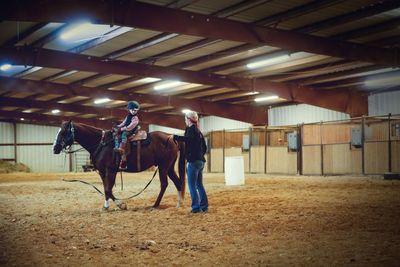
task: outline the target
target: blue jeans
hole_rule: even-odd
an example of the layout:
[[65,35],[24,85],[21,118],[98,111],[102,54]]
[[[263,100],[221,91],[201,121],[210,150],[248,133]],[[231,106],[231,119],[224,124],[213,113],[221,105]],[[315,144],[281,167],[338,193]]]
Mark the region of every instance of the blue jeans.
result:
[[187,165],[188,185],[192,201],[191,207],[193,211],[208,211],[208,200],[206,192],[203,185],[203,176],[204,162],[199,160],[192,162],[188,162]]
[[[127,137],[128,133],[127,131],[123,131],[120,136],[121,140],[121,142],[122,142],[126,143],[127,141]],[[116,136],[114,140],[115,141],[115,145],[114,147],[118,149],[120,145],[119,138],[119,136]]]

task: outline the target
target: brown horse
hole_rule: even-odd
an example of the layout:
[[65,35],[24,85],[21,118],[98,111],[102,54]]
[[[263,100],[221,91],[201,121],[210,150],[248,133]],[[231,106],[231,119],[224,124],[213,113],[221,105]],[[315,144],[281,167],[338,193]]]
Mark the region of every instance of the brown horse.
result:
[[[119,159],[120,155],[113,150],[114,144],[113,136],[111,131],[104,131],[98,128],[81,123],[73,123],[72,121],[62,122],[61,127],[57,135],[53,148],[53,153],[58,154],[63,150],[68,148],[76,141],[85,149],[89,152],[93,165],[98,171],[103,182],[105,199],[103,209],[109,209],[109,199],[113,200],[116,205],[121,209],[126,209],[126,204],[115,198],[112,192],[119,166]],[[184,147],[181,143],[175,143],[169,134],[157,131],[148,134],[150,139],[150,143],[141,145],[140,156],[140,163],[141,169],[137,170],[137,156],[135,152],[130,153],[127,158],[128,172],[139,172],[147,169],[153,166],[158,166],[159,170],[159,177],[161,185],[161,189],[153,207],[158,207],[168,185],[167,174],[173,182],[178,192],[178,208],[184,198],[185,190],[185,170]],[[174,170],[174,166],[178,156],[178,152],[180,152],[179,161],[179,178]],[[136,148],[131,145],[131,150],[136,152]]]

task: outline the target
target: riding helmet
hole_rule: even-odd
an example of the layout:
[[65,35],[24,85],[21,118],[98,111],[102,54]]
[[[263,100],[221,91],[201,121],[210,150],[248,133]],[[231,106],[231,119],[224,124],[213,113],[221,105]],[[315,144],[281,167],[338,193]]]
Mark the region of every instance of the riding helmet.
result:
[[134,109],[140,109],[140,106],[138,102],[136,101],[129,101],[127,107],[127,109],[131,110]]

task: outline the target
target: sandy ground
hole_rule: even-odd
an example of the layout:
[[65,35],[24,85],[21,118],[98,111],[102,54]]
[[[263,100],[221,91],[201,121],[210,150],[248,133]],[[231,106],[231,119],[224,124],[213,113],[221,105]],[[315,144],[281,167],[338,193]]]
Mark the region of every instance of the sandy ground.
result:
[[[63,182],[60,178],[83,179],[102,187],[96,173],[80,173],[76,174],[0,174],[0,266],[7,266],[400,266],[400,181],[390,181],[377,177],[322,177],[246,175],[246,184],[242,186],[224,186],[223,174],[205,174],[205,185],[209,195],[210,209],[208,214],[190,214],[190,198],[187,192],[184,207],[176,208],[176,191],[171,181],[159,209],[151,209],[159,190],[159,180],[155,180],[143,194],[132,200],[127,200],[128,210],[124,211],[116,210],[102,211],[103,197],[87,185]],[[151,177],[151,173],[124,174],[124,191],[120,191],[120,180],[114,191],[117,196],[122,197],[140,191]]]

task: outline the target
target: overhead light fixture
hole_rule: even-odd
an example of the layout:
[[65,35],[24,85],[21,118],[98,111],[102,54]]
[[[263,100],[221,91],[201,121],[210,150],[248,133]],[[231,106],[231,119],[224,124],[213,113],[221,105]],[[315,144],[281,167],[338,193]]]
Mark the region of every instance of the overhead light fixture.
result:
[[184,109],[183,108],[182,113],[186,114],[187,113],[192,111],[189,109]]
[[60,110],[56,109],[55,109],[50,112],[53,114],[61,113],[60,112]]
[[22,121],[26,120],[24,118],[20,118],[21,122]]
[[381,75],[379,77],[372,79],[366,80],[364,83],[367,88],[377,88],[390,86],[394,86],[400,84],[400,78],[398,74],[398,72],[393,73],[389,73]]
[[139,83],[147,83],[159,81],[162,79],[150,77],[147,77],[145,78],[140,79],[134,82]]
[[94,104],[100,104],[105,103],[111,101],[111,99],[107,98],[102,98],[100,99],[96,99],[94,102]]
[[276,56],[278,57],[269,58],[262,60],[250,63],[246,65],[248,69],[253,69],[261,67],[263,67],[279,63],[286,60],[290,58],[290,56],[286,54],[287,55]]
[[94,25],[88,22],[82,22],[84,23],[77,24],[73,26],[68,30],[64,32],[60,35],[60,38],[64,40],[69,40],[75,38],[76,36],[89,31],[90,33],[90,30],[93,26]]
[[168,82],[154,86],[154,89],[157,90],[161,90],[177,86],[182,84],[182,82],[180,81],[170,81]]
[[6,71],[10,69],[12,66],[11,64],[4,64],[0,66],[0,70],[2,71]]
[[254,100],[255,102],[259,102],[273,100],[278,99],[279,97],[275,95],[272,96],[262,97],[255,98]]

